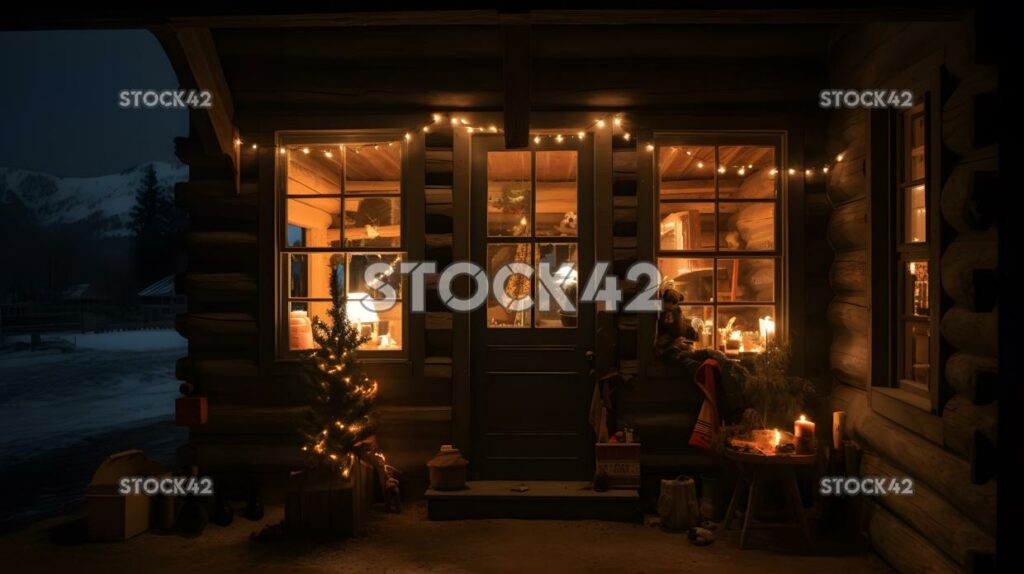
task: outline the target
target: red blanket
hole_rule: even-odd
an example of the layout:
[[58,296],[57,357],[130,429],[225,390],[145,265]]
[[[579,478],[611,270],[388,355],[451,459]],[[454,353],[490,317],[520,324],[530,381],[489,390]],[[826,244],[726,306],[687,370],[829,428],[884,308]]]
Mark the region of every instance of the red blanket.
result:
[[717,405],[715,376],[718,368],[718,362],[713,359],[706,359],[695,371],[694,381],[697,387],[701,389],[705,397],[689,442],[691,446],[710,450],[713,435],[719,431],[721,423]]

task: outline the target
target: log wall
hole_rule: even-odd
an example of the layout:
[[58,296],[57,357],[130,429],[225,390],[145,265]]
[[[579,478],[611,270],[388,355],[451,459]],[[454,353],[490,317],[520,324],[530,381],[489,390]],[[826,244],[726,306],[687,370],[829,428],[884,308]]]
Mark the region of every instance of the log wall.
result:
[[977,35],[971,20],[955,23],[877,24],[843,28],[834,35],[830,57],[831,84],[861,88],[889,86],[908,79],[911,69],[932,68],[941,76],[941,108],[930,111],[940,115],[941,149],[930,149],[933,158],[941,158],[941,180],[930,182],[940,190],[939,237],[941,257],[932,276],[941,281],[941,327],[938,401],[931,412],[897,402],[875,389],[894,386],[872,353],[872,338],[887,321],[872,314],[872,263],[887,247],[871,244],[872,228],[886,222],[873,222],[871,201],[886,178],[872,173],[872,164],[868,111],[833,111],[829,119],[828,153],[844,157],[829,174],[828,197],[832,212],[826,234],[835,256],[828,276],[833,296],[827,312],[832,341],[829,363],[834,383],[832,406],[849,411],[847,432],[866,449],[859,473],[874,476],[912,476],[919,492],[915,497],[885,497],[865,505],[862,526],[877,553],[900,571],[969,571],[991,559],[995,551],[996,479],[994,465],[997,413],[996,373],[998,360],[996,326],[997,231],[992,213],[997,177],[997,145],[986,105],[994,95],[996,81],[994,64],[978,60]]

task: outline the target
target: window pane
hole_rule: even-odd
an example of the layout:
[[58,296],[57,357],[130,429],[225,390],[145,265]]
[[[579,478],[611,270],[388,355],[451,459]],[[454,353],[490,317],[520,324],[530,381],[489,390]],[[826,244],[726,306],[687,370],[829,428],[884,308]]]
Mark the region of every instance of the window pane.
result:
[[380,301],[392,300],[384,290],[383,286],[379,289],[372,289],[366,281],[365,274],[369,266],[381,263],[388,265],[384,271],[375,273],[375,277],[394,289],[394,300],[402,300],[402,276],[399,269],[403,254],[393,253],[352,253],[347,255],[348,267],[346,296],[350,299],[361,299],[368,296],[372,299]]
[[[536,267],[535,271],[538,283],[538,299],[543,290],[539,282],[541,266],[546,264],[549,272],[574,309],[578,308],[578,246],[574,243],[547,243],[536,245]],[[536,314],[536,324],[538,328],[552,327],[557,328],[562,327],[569,328],[577,326],[577,311],[563,311],[552,296],[547,311],[542,310],[539,300],[535,302]]]
[[289,247],[338,247],[340,243],[340,222],[341,198],[324,199],[316,198],[296,198],[287,200],[286,209],[286,214],[288,229],[288,235],[287,239]]
[[923,322],[909,321],[905,324],[904,372],[902,374],[903,379],[913,381],[927,386],[929,380],[930,342],[930,329],[928,324]]
[[717,260],[719,269],[718,302],[774,302],[775,260],[771,258],[730,258]]
[[694,348],[699,349],[714,348],[714,344],[715,340],[714,335],[715,331],[714,322],[714,308],[710,305],[703,306],[681,306],[684,323],[693,328],[693,333],[695,337],[694,344]]
[[338,267],[339,278],[344,276],[343,255],[334,253],[308,253],[304,254],[289,254],[285,256],[288,260],[289,278],[289,298],[309,298],[330,299],[330,280],[332,267]]
[[660,208],[660,250],[711,250],[715,248],[715,224],[714,203],[706,202],[704,203],[661,203]]
[[719,199],[754,198],[775,198],[778,175],[774,146],[720,146],[719,151]]
[[915,181],[924,179],[925,175],[925,126],[923,114],[918,114],[910,119],[909,132],[907,139],[907,143],[909,147],[909,156],[907,160],[909,181]]
[[578,164],[576,151],[537,151],[536,156],[536,236],[577,236],[577,178]]
[[904,279],[905,291],[905,308],[907,313],[919,316],[929,316],[929,271],[927,261],[912,261],[906,264],[906,275]]
[[658,153],[659,191],[661,199],[713,199],[715,195],[714,181],[715,175],[715,155],[713,146],[702,147],[690,146],[661,146]]
[[351,293],[346,304],[346,314],[349,321],[362,337],[368,338],[358,349],[364,350],[398,350],[402,349],[403,333],[403,326],[402,303],[388,300],[375,299],[364,293]]
[[288,303],[288,349],[293,350],[304,350],[316,348],[312,335],[312,322],[317,316],[329,326],[333,325],[329,313],[330,301],[297,301]]
[[[506,265],[517,262],[531,266],[531,243],[494,243],[488,245],[486,266],[489,279],[493,281],[499,270]],[[493,286],[488,297],[487,318],[488,326],[494,328],[515,328],[530,327],[532,323],[531,310],[511,311],[502,306],[494,294]],[[503,285],[506,294],[513,300],[521,299],[532,294],[532,280],[521,274],[512,274]]]
[[345,226],[344,235],[346,247],[401,247],[401,199],[397,197],[383,198],[377,196],[367,198],[345,198]]
[[344,146],[346,164],[345,193],[349,195],[356,194],[399,194],[401,189],[401,145],[395,142]]
[[728,354],[763,351],[766,337],[770,340],[774,337],[776,316],[774,306],[725,306],[718,308],[717,327],[717,342],[719,349]]
[[527,151],[493,151],[488,153],[488,193],[487,226],[489,236],[531,236],[532,184],[531,152]]
[[744,203],[724,202],[719,204],[720,214],[720,232],[719,249],[724,250],[746,250],[769,251],[775,248],[775,203]]
[[286,194],[291,195],[340,195],[342,191],[343,168],[339,146],[295,146],[288,148],[286,168]]
[[904,206],[905,210],[905,241],[909,243],[927,242],[927,214],[925,185],[918,185],[906,189]]
[[671,288],[681,293],[685,302],[712,302],[714,293],[713,258],[659,258],[658,263],[659,270],[662,276],[662,288]]

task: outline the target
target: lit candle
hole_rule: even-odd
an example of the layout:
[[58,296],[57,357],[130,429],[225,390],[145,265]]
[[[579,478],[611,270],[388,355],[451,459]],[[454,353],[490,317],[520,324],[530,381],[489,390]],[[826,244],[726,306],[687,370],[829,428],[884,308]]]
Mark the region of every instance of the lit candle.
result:
[[805,415],[800,415],[799,420],[795,421],[794,435],[797,437],[807,436],[813,437],[815,433],[815,422],[807,421]]
[[795,421],[794,432],[798,454],[808,454],[813,452],[815,448],[815,423],[808,421],[804,415],[800,415],[799,419]]
[[775,322],[770,316],[766,316],[759,319],[759,328],[762,340],[762,343],[766,348],[770,339],[774,337],[775,331]]

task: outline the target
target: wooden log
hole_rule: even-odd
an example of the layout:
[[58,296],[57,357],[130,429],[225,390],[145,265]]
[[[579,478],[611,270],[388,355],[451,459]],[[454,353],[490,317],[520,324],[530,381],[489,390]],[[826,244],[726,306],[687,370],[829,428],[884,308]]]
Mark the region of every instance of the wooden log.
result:
[[867,336],[843,332],[834,336],[829,354],[829,365],[831,372],[836,379],[845,384],[860,388],[867,388],[869,379],[870,354]]
[[830,244],[837,253],[866,248],[868,237],[867,201],[863,199],[858,199],[844,204],[836,208],[829,223],[828,236]]
[[863,296],[867,291],[869,283],[869,274],[867,266],[867,250],[858,250],[844,253],[833,261],[829,274],[830,283],[835,292],[841,294],[855,294]]
[[845,332],[867,337],[870,327],[870,314],[868,308],[862,306],[839,301],[834,301],[828,306],[827,313],[827,317],[830,325],[834,328],[836,332]]
[[613,196],[635,196],[637,192],[637,183],[635,175],[628,177],[617,177],[613,183]]
[[427,205],[443,204],[452,205],[452,186],[442,186],[440,187],[429,187],[425,188],[425,201]]
[[256,301],[257,291],[257,284],[256,279],[253,275],[241,273],[211,273],[189,272],[183,276],[183,291],[191,303],[250,303]]
[[[995,551],[995,538],[984,531],[925,484],[915,483],[914,496],[882,496],[876,497],[880,504],[919,533],[936,547],[941,549],[958,564],[966,565],[970,551]],[[872,451],[865,451],[862,456],[861,476],[888,477],[901,477],[907,474]]]
[[805,225],[808,235],[824,237],[827,230],[827,226],[832,212],[832,206],[826,193],[807,193],[805,196]]
[[927,539],[873,500],[863,499],[864,528],[873,549],[898,572],[907,572],[959,574],[963,570],[944,553]]
[[451,234],[453,231],[453,225],[452,208],[450,204],[443,206],[434,205],[426,207],[425,220],[425,234]]
[[942,119],[942,141],[946,147],[961,156],[967,156],[979,149],[995,143],[998,130],[998,108],[995,95],[998,75],[997,66],[981,66],[978,72],[964,79],[955,89],[943,106]]
[[997,482],[993,480],[982,485],[972,484],[970,464],[943,447],[874,412],[868,403],[866,392],[844,386],[838,386],[833,389],[832,404],[834,410],[843,410],[847,412],[847,435],[868,445],[884,458],[914,477],[915,482],[926,485],[981,527],[983,531],[993,535],[996,531]]
[[425,169],[426,173],[444,173],[451,174],[453,170],[453,153],[451,149],[427,149],[425,152]]
[[453,326],[453,317],[451,312],[433,312],[431,313],[426,313],[425,320],[425,328],[428,330],[450,330]]
[[633,208],[616,208],[613,212],[614,223],[625,222],[636,222],[637,218],[637,209]]
[[955,306],[947,311],[941,320],[941,331],[944,338],[957,350],[967,351],[986,356],[998,356],[998,312],[972,312],[963,306]]
[[613,153],[613,173],[617,178],[620,176],[628,176],[627,179],[635,179],[635,175],[637,170],[637,151],[615,150]]
[[994,445],[998,445],[998,402],[993,402],[987,405],[974,405],[969,398],[962,395],[956,395],[947,402],[942,411],[943,439],[945,446],[965,459],[969,459],[976,432],[980,433]]
[[947,359],[944,371],[946,380],[956,392],[967,398],[974,404],[979,405],[988,404],[996,399],[998,388],[998,361],[994,358],[981,356],[965,352],[958,352],[953,354]]
[[257,341],[257,323],[255,317],[251,315],[236,313],[189,313],[177,315],[175,323],[175,330],[183,337],[189,339],[190,346],[195,345],[212,348],[223,348],[240,349],[255,348]]
[[256,233],[230,231],[193,231],[186,234],[185,239],[186,246],[191,262],[231,263],[244,259],[252,258],[254,264],[256,259],[258,242]]
[[843,161],[834,164],[828,175],[827,184],[827,194],[833,205],[838,205],[867,196],[866,161],[863,155],[858,157],[846,156],[844,151]]
[[[198,182],[184,182],[175,185],[175,204],[188,213],[190,230],[225,230],[254,231],[258,221],[259,214],[256,194],[232,193],[228,196],[215,193],[206,193],[204,188],[191,185]],[[220,185],[219,181],[208,182]]]
[[995,213],[998,201],[999,178],[993,161],[985,163],[986,170],[980,170],[976,164],[966,164],[957,166],[950,175],[942,190],[940,206],[943,217],[956,231],[963,233],[988,229],[995,220]]
[[959,237],[948,246],[941,259],[941,281],[943,290],[958,304],[973,312],[989,312],[996,306],[997,290],[995,278],[998,265],[998,245],[995,233],[979,235],[975,234],[963,235]]

